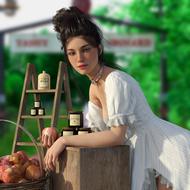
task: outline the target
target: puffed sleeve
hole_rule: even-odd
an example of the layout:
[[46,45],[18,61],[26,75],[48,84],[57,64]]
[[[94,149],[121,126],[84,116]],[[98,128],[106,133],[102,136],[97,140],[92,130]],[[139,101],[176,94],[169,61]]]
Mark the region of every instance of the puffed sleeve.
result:
[[86,115],[86,118],[88,122],[88,127],[92,129],[91,130],[95,132],[99,131],[106,130],[106,125],[103,120],[101,114],[101,112],[100,107],[99,109],[96,105],[89,101],[88,104],[88,111]]
[[127,82],[127,79],[112,75],[112,77],[108,77],[105,84],[105,88],[106,100],[108,112],[108,120],[107,124],[109,127],[116,126],[128,126],[128,129],[132,127],[135,121],[135,116],[134,112],[136,103],[136,101],[133,90],[132,91],[132,86],[128,80]]

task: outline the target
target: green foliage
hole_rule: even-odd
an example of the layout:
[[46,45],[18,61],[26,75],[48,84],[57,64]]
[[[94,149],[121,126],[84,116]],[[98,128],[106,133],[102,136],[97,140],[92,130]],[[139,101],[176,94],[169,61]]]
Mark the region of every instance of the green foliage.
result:
[[5,84],[5,90],[8,104],[11,105],[19,106],[20,100],[20,96],[22,92],[23,82],[23,77],[20,73],[11,71],[7,71],[5,77],[6,77]]
[[[158,1],[146,0],[133,0],[129,5],[124,2],[120,2],[115,0],[111,0],[106,11],[101,14],[103,16],[109,16],[116,19],[128,20],[163,29],[167,31],[166,41],[163,44],[160,40],[160,34],[155,32],[156,44],[156,50],[150,54],[136,54],[121,56],[119,58],[120,62],[126,62],[126,65],[122,64],[122,69],[132,75],[139,81],[150,104],[154,112],[159,115],[160,99],[160,89],[161,85],[160,80],[160,56],[161,52],[165,53],[167,60],[167,71],[169,87],[168,93],[166,97],[166,102],[169,107],[168,119],[173,122],[183,127],[190,129],[190,120],[189,118],[190,102],[188,101],[190,92],[189,88],[190,82],[190,53],[189,39],[190,33],[190,28],[189,24],[190,18],[190,3],[188,0],[176,1],[171,1],[169,0],[163,1],[163,11],[161,15],[159,11]],[[111,30],[112,29],[118,33],[126,34],[137,33],[141,33],[150,32],[135,27],[115,25],[110,26],[111,24],[104,21],[99,21],[102,28]],[[97,9],[93,10],[94,14],[102,12]],[[115,2],[114,9],[113,8],[113,2]]]
[[[92,10],[92,14],[109,17],[126,21],[132,21],[151,26],[167,30],[166,40],[163,44],[160,40],[160,33],[154,33],[156,43],[155,51],[148,54],[130,54],[126,53],[121,55],[105,52],[105,63],[113,67],[119,67],[119,68],[135,77],[139,82],[151,107],[156,114],[159,115],[160,103],[160,91],[161,87],[160,78],[160,58],[161,52],[165,53],[167,60],[167,71],[169,86],[169,90],[166,98],[166,102],[169,107],[168,119],[186,128],[190,129],[190,121],[189,117],[190,103],[188,99],[190,92],[189,88],[190,82],[190,53],[189,39],[190,33],[190,28],[189,24],[190,20],[190,3],[188,0],[176,1],[171,1],[169,0],[163,1],[163,15],[159,14],[158,1],[146,0],[134,0],[129,4],[125,3],[125,1],[111,0],[110,1],[109,5]],[[52,82],[52,86],[55,86],[59,60],[64,60],[62,54],[18,54],[12,55],[9,51],[9,49],[5,49],[4,55],[5,59],[5,88],[8,104],[18,106],[20,100],[26,65],[30,62],[35,64],[39,74],[42,70],[46,70],[51,76]],[[79,107],[83,105],[88,99],[88,89],[90,82],[87,77],[82,76],[78,74],[69,67],[70,82],[71,92],[73,104]],[[96,20],[102,29],[106,31],[114,31],[120,34],[124,34],[143,33],[150,32],[133,27],[113,24],[104,20]],[[18,88],[14,88],[14,81],[18,81],[16,84]],[[48,30],[44,30],[40,32],[46,34]]]

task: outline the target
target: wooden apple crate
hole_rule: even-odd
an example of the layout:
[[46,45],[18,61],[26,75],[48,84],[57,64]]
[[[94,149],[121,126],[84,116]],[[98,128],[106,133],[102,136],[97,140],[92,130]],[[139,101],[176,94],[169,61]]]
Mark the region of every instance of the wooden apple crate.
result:
[[54,190],[130,190],[130,168],[129,163],[130,151],[129,146],[124,145],[122,146],[111,147],[105,148],[89,148],[67,147],[61,156],[59,162],[59,167],[57,168],[57,172],[53,174],[53,184]]

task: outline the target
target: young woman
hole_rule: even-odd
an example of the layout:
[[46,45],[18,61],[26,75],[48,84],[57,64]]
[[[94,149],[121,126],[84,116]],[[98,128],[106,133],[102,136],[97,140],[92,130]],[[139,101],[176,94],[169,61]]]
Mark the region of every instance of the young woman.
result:
[[[103,52],[102,39],[102,35],[100,30],[92,21],[89,16],[84,14],[74,7],[59,10],[53,18],[53,23],[61,43],[68,61],[76,71],[83,75],[87,75],[91,82],[89,93],[90,99],[88,103],[88,113],[87,118],[94,133],[86,134],[77,136],[59,137],[47,151],[45,158],[45,162],[47,169],[53,170],[57,159],[60,153],[68,146],[103,147],[120,145],[125,144],[129,144],[133,151],[132,162],[132,190],[153,190],[157,187],[158,190],[186,190],[190,189],[190,132],[180,127],[161,119],[154,115],[149,106],[137,81],[126,73],[109,67],[104,65],[102,61]],[[156,177],[156,183],[153,183],[152,176]],[[48,145],[47,140],[43,145]]]

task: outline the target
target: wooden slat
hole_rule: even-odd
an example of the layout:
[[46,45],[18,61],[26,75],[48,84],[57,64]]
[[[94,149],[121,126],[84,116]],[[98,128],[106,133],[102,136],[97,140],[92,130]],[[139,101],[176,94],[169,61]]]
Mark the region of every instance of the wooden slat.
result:
[[131,183],[130,172],[130,148],[127,144],[122,146],[109,147],[99,148],[72,147],[67,147],[59,157],[59,161],[57,165],[56,172],[52,173],[53,175],[53,182],[55,190],[130,190]]
[[[50,115],[36,116],[26,115],[22,115],[21,118],[24,119],[36,119],[41,118],[46,119],[50,119],[53,117]],[[66,115],[60,115],[59,118],[63,119],[67,119],[69,117]]]
[[[33,146],[35,145],[31,142],[17,142],[16,145],[19,146]],[[37,143],[38,146],[43,146],[42,143]]]
[[64,119],[68,119],[68,115],[60,115],[59,118]]
[[26,90],[26,93],[54,93],[57,91],[54,89],[51,89],[47,90]]
[[27,97],[25,93],[26,90],[29,89],[30,85],[31,78],[33,67],[34,69],[34,65],[29,63],[27,66],[25,77],[22,93],[19,109],[17,120],[17,124],[15,132],[13,144],[12,149],[12,153],[16,151],[16,143],[19,139],[21,135],[22,132],[20,128],[19,129],[19,125],[22,126],[24,126],[24,121],[25,120],[21,119],[21,115],[25,114],[26,110],[26,107]]
[[46,119],[51,119],[52,116],[50,115],[46,115],[38,116],[40,115],[34,116],[26,115],[22,115],[21,118],[24,119],[37,119],[41,118]]
[[59,111],[61,96],[62,87],[64,74],[64,69],[65,63],[64,65],[61,61],[59,64],[58,74],[57,75],[56,90],[54,98],[52,113],[51,126],[52,127],[56,127],[57,125],[57,123]]
[[72,101],[71,97],[70,86],[68,72],[67,64],[64,64],[64,68],[63,66],[64,72],[64,82],[63,80],[64,84],[64,88],[66,101],[67,111],[69,111],[67,112],[72,111]]

